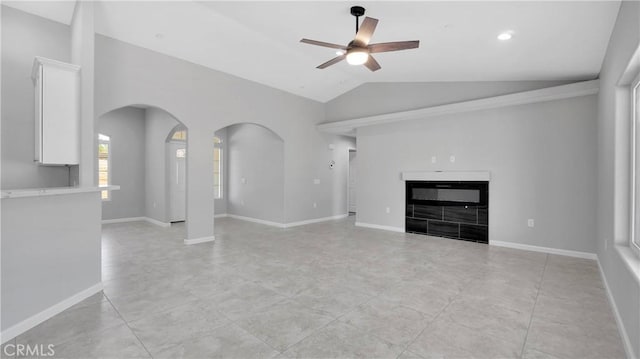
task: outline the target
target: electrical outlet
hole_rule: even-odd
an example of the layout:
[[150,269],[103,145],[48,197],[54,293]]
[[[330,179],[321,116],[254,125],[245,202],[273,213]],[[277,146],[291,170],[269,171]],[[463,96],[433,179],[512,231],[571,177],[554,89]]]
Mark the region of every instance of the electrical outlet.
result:
[[533,228],[534,226],[534,219],[528,219],[527,223],[528,227],[529,227]]
[[243,177],[241,179],[241,183],[244,184],[248,183],[247,182],[247,179]]
[[436,156],[432,156],[431,159],[431,163],[435,164],[437,162],[437,158]]
[[313,184],[317,185],[320,184],[320,179],[314,179],[313,182]]
[[313,208],[317,208],[317,204],[315,201],[313,204]]
[[451,155],[450,158],[449,157],[451,163],[455,163],[456,158],[455,157],[454,155]]
[[386,210],[387,215],[388,214],[391,212],[390,207],[386,207],[385,212]]
[[240,203],[243,207],[245,204],[244,200],[241,200]]

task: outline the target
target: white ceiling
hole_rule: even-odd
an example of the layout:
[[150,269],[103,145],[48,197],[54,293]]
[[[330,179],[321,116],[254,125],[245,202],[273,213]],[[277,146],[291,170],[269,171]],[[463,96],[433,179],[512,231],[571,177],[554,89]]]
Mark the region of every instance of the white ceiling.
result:
[[[324,102],[366,82],[565,80],[593,79],[598,75],[619,7],[620,1],[556,2],[501,1],[497,2],[361,1],[356,3],[340,1],[280,1],[225,1],[193,2],[141,1],[101,1],[96,3],[96,31],[101,34],[309,98]],[[420,49],[374,55],[383,68],[373,74],[361,66],[350,66],[344,62],[320,71],[316,66],[335,56],[334,50],[298,43],[301,38],[346,44],[354,37],[355,20],[349,13],[350,5],[363,5],[367,10],[366,15],[380,20],[371,43],[420,39]],[[41,2],[2,2],[7,5],[57,21],[70,24],[74,2]],[[508,30],[515,34],[510,41],[502,42],[496,39],[497,34]]]

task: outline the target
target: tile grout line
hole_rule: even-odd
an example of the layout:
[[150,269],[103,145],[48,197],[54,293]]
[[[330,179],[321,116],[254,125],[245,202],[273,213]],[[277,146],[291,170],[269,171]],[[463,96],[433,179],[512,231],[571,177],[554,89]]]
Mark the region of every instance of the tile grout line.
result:
[[[408,349],[424,332],[427,329],[439,318],[441,314],[445,312],[448,307],[464,292],[464,290],[472,284],[471,280],[467,285],[456,294],[447,304],[447,305],[442,308],[425,327],[406,345],[404,349],[396,358],[397,359],[401,357]],[[412,353],[421,357],[421,355],[411,352]]]
[[[423,334],[426,329],[430,327],[445,310],[454,302],[455,298],[454,298],[436,314],[430,322],[406,345],[402,352],[398,355],[396,359],[403,355],[413,343]],[[417,355],[421,357],[423,356],[416,354]]]
[[529,323],[527,328],[527,332],[524,339],[521,351],[520,358],[523,358],[525,349],[529,334],[535,311],[542,286],[547,267],[549,256],[549,254],[547,254],[545,260],[545,264],[543,270],[542,275],[539,282],[539,287],[536,293],[536,296],[533,308],[532,309],[530,318]]
[[129,324],[121,314],[103,290],[103,295],[124,323],[134,336],[137,339],[144,349],[148,354],[150,358],[154,358],[144,343],[138,336],[135,332],[129,325]]
[[[219,313],[231,322],[229,323],[232,324],[264,344],[280,354],[282,354],[291,347],[301,341],[307,338],[309,336],[305,336],[304,338],[297,342],[288,346],[283,352],[279,350],[255,335],[250,331],[242,327],[238,322],[242,318],[234,320],[222,312]],[[267,306],[261,309],[265,309],[275,305],[283,302],[292,300],[290,297],[284,297],[286,298]],[[330,322],[314,331],[308,335],[314,334],[318,330],[325,327],[325,326],[334,321],[330,321]],[[311,309],[305,306],[303,306],[306,308]]]
[[[283,354],[287,351],[294,346],[310,337],[331,324],[339,321],[339,319],[353,312],[361,306],[366,304],[382,295],[382,292],[378,294],[355,306],[351,309],[344,312],[335,317],[335,318],[324,325],[320,326],[309,334],[298,341],[288,346],[285,350],[279,353]],[[361,330],[360,328],[354,326],[347,323],[343,323],[356,329]],[[311,308],[299,303],[306,308],[316,310],[316,309]]]
[[222,315],[226,317],[229,321],[230,319],[230,324],[234,325],[238,328],[251,336],[275,351],[280,354],[284,353],[282,352],[276,348],[266,342],[262,339],[258,337],[248,330],[244,328],[239,324],[235,321],[228,317],[222,313]]
[[[296,342],[289,345],[282,351],[276,348],[255,335],[250,331],[244,328],[238,323],[240,319],[234,320],[223,313],[221,311],[220,314],[230,321],[230,323],[234,325],[240,329],[271,348],[275,351],[282,355],[282,354],[295,345],[304,340],[308,337],[314,334],[323,328],[336,321],[342,314],[338,317],[337,317],[313,331],[308,335]],[[298,302],[293,299],[295,296],[290,297],[282,293],[277,291],[273,288],[269,286],[264,285],[262,281],[256,281],[248,279],[241,275],[239,277],[252,283],[256,284],[274,292],[284,297],[284,299],[263,308],[264,309],[286,301],[293,301],[298,304],[306,308],[311,310],[318,311],[318,310],[307,306],[303,304]],[[374,298],[372,298],[359,305],[363,304]],[[351,312],[349,311],[344,313]]]

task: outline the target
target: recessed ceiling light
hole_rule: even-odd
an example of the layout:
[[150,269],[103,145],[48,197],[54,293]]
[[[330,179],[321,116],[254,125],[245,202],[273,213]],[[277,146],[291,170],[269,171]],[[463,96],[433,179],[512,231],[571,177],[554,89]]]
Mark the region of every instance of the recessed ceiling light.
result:
[[500,34],[499,34],[497,38],[502,41],[506,41],[511,39],[512,37],[512,33],[510,32],[504,32]]
[[337,52],[336,50],[336,55],[340,56],[344,55],[344,51],[338,50]]

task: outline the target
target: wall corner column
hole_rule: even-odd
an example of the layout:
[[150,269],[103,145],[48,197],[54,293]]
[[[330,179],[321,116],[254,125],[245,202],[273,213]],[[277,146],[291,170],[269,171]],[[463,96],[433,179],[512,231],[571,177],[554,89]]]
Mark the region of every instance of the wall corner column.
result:
[[80,186],[93,186],[97,184],[96,175],[97,171],[96,150],[95,120],[94,105],[95,38],[94,19],[94,2],[79,0],[76,4],[71,25],[71,59],[73,63],[81,66],[80,85],[80,160],[78,172],[78,181]]
[[187,230],[185,244],[195,244],[214,240],[214,231],[215,199],[213,183],[213,175],[214,171],[213,156],[214,148],[213,135],[205,131],[189,131],[187,139],[187,149],[186,224]]

